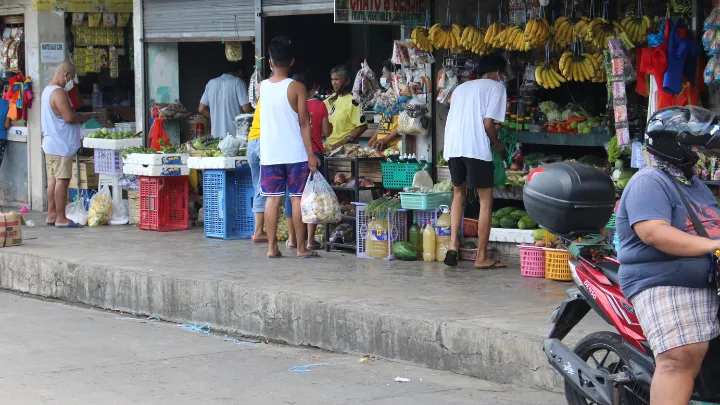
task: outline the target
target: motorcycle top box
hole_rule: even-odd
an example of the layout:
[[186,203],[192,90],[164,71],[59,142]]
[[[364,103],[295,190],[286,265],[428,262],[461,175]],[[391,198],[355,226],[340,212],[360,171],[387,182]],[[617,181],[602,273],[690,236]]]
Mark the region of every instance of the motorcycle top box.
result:
[[598,234],[605,227],[613,212],[615,201],[615,189],[612,180],[609,176],[592,166],[574,162],[547,164],[525,184],[523,192],[523,201],[528,215],[542,227],[554,233],[567,235],[572,234]]

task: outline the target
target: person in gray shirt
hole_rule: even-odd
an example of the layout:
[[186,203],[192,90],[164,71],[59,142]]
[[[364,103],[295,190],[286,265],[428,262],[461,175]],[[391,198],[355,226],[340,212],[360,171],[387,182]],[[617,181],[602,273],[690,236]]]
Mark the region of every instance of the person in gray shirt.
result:
[[252,112],[252,108],[248,98],[247,89],[247,84],[236,75],[240,68],[236,63],[228,62],[228,71],[231,73],[226,73],[217,78],[210,80],[207,84],[199,105],[198,112],[210,121],[211,132],[212,138],[222,138],[229,134],[236,135],[235,117],[243,112],[247,113]]

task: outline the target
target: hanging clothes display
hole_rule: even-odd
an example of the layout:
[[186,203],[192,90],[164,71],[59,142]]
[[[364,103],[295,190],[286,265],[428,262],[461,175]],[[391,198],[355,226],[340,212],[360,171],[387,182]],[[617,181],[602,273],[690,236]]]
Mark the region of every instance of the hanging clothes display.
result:
[[19,73],[9,79],[9,87],[3,98],[10,103],[8,115],[9,118],[14,121],[27,121],[28,108],[31,108],[33,99],[32,92],[32,80],[30,76],[26,77],[21,73]]

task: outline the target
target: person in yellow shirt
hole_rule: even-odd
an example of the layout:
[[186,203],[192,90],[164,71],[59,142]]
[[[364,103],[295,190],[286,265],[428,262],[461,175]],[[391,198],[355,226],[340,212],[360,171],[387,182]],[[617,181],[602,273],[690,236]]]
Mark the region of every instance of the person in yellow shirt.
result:
[[368,146],[369,146],[381,151],[390,148],[396,148],[402,139],[398,131],[398,115],[390,116],[383,114],[376,133],[368,142]]
[[331,82],[334,92],[334,94],[324,101],[328,110],[329,116],[329,120],[332,125],[332,134],[326,139],[326,143],[331,149],[335,149],[347,143],[358,143],[360,137],[367,129],[367,125],[362,107],[354,99],[351,93],[353,82],[347,67],[343,66],[337,66],[331,70]]
[[[252,238],[253,242],[258,243],[269,242],[264,230],[264,216],[266,197],[261,195],[260,174],[260,102],[258,101],[253,116],[253,120],[248,135],[248,141],[247,156],[252,178],[252,183],[254,187],[254,195],[252,209],[255,221],[255,229]],[[293,248],[295,238],[293,226],[288,226],[288,238],[287,245]],[[286,200],[285,209],[285,218],[291,218],[291,207]]]

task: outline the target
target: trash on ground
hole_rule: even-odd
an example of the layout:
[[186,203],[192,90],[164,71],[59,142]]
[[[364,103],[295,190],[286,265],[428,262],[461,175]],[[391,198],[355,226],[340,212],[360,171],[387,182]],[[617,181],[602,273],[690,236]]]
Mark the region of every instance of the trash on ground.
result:
[[374,356],[368,355],[363,355],[358,361],[359,363],[363,363],[370,362],[376,359]]
[[288,369],[288,371],[295,372],[303,373],[312,371],[309,369],[313,367],[324,366],[328,366],[331,364],[327,363],[316,363],[314,364],[309,364],[301,366],[294,366]]
[[411,381],[411,379],[402,377],[397,377],[393,380],[396,382],[403,383],[410,383]]
[[230,338],[228,337],[221,340],[228,342],[232,342],[233,344],[240,345],[257,346],[257,344],[253,342],[245,341],[233,338]]
[[190,331],[200,332],[205,334],[208,335],[210,334],[210,327],[209,323],[207,323],[202,326],[200,326],[192,324],[178,324],[177,326]]
[[159,322],[162,320],[161,319],[155,316],[151,316],[151,317],[144,318],[132,317],[116,317],[116,320],[131,321],[140,321],[144,322],[148,321],[153,322]]

